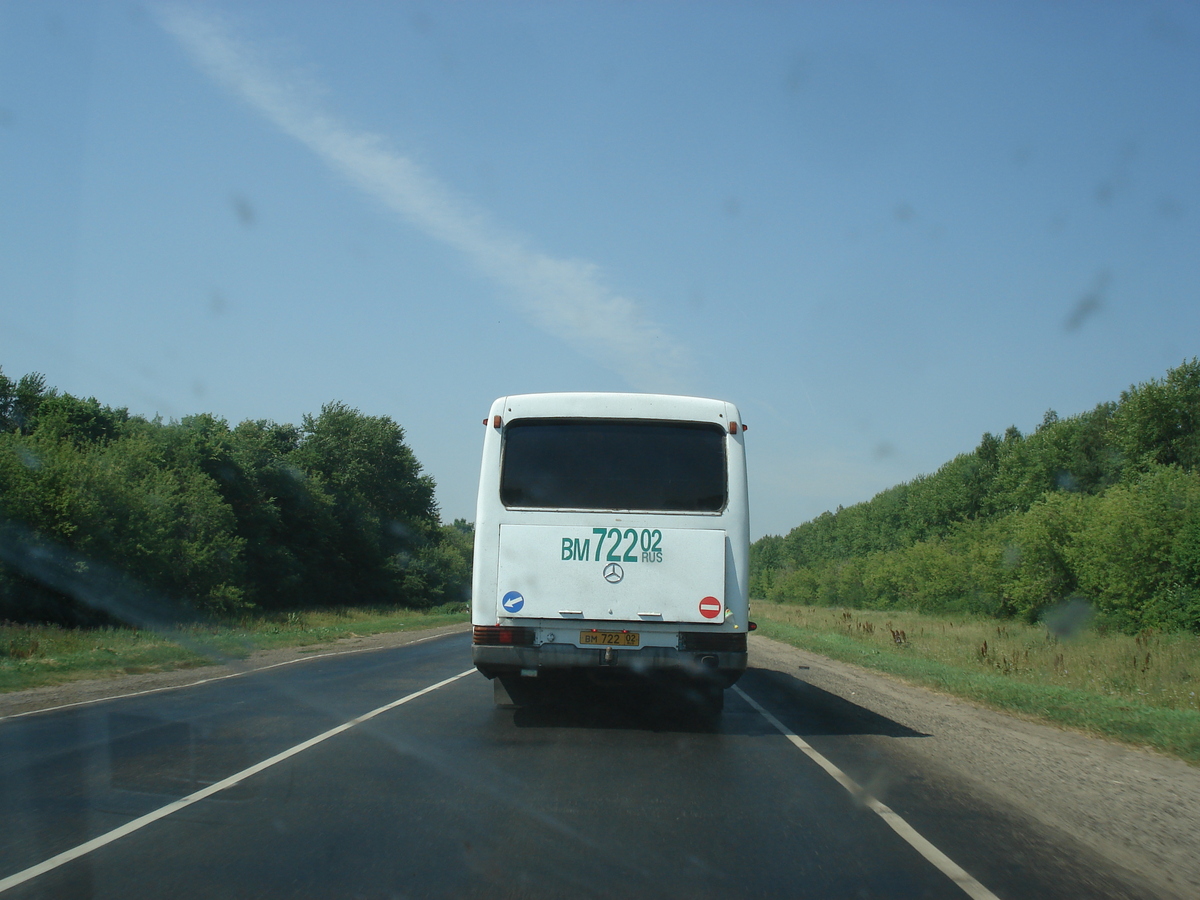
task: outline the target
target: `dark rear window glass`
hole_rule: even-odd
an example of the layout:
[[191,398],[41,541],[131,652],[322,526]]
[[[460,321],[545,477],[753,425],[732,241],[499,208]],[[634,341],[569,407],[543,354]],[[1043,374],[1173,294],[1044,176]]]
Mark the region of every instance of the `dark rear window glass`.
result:
[[727,493],[724,429],[714,423],[704,423],[557,418],[516,420],[506,427],[501,479],[501,500],[507,507],[639,510],[693,512],[716,512],[724,508]]

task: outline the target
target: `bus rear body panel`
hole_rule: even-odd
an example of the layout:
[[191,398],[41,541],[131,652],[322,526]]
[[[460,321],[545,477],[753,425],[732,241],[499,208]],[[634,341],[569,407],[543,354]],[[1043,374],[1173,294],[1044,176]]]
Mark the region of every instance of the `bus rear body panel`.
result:
[[472,611],[474,663],[483,674],[510,682],[567,670],[676,675],[725,688],[746,669],[747,593],[749,531],[743,427],[737,408],[728,402],[698,398],[635,394],[534,394],[497,399],[487,419],[477,512]]

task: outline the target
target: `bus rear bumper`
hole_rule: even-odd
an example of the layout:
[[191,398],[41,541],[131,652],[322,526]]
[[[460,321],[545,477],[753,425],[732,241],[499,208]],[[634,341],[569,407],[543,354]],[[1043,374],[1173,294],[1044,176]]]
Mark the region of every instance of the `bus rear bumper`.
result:
[[547,675],[575,670],[592,670],[613,675],[676,676],[718,683],[723,688],[735,683],[747,668],[747,652],[682,650],[672,647],[648,646],[637,648],[605,647],[579,647],[568,644],[542,644],[538,646],[494,646],[472,645],[472,657],[476,668],[489,679],[498,676]]

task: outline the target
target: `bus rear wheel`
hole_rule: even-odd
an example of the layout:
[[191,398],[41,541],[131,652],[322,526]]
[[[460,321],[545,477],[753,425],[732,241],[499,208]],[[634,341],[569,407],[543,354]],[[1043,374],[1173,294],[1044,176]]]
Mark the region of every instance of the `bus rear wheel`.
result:
[[531,706],[537,702],[540,691],[540,687],[535,679],[516,675],[498,675],[493,678],[494,704],[497,709],[514,709]]

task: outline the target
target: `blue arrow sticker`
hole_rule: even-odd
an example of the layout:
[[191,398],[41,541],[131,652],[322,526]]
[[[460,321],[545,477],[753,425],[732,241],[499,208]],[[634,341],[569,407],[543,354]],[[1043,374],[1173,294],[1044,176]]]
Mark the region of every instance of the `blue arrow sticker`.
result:
[[524,604],[524,598],[519,592],[511,591],[504,595],[501,602],[503,607],[507,612],[514,613],[519,612],[522,608]]

